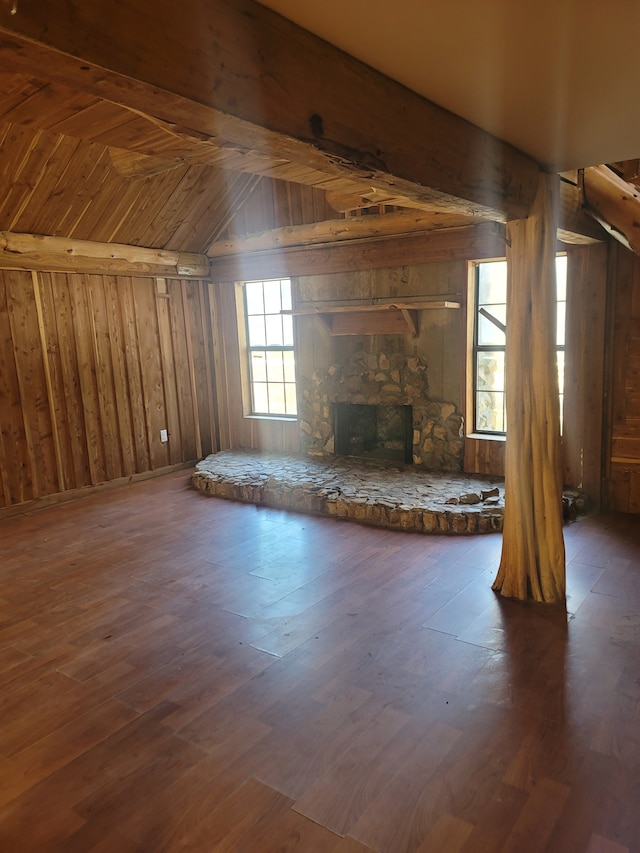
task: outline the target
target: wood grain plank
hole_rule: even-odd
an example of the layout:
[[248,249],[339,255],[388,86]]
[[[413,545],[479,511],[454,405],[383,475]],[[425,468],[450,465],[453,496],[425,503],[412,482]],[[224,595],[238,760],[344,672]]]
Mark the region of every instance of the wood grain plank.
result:
[[502,849],[505,853],[525,844],[529,851],[544,851],[547,847],[548,840],[560,817],[569,793],[569,787],[548,779],[541,779],[532,791],[526,804],[511,831]]
[[[195,445],[196,457],[202,458],[202,444],[198,412],[198,397],[197,384],[192,335],[192,328],[187,283],[183,280],[180,284],[182,307],[187,355],[187,363],[192,402],[192,421],[194,429]],[[183,417],[188,418],[186,410]]]
[[356,739],[325,775],[309,788],[295,802],[295,810],[344,836],[375,798],[378,792],[389,782],[389,752],[385,749],[407,721],[407,716],[387,707]]
[[169,464],[169,452],[167,446],[160,441],[160,430],[166,429],[165,394],[159,340],[159,333],[154,292],[155,282],[132,277],[132,289],[134,304],[138,348],[147,438],[152,469]]
[[105,276],[102,280],[105,293],[105,304],[107,327],[107,338],[113,379],[115,416],[117,423],[117,433],[122,463],[122,476],[130,476],[138,470],[135,463],[135,452],[133,435],[132,408],[135,404],[135,397],[131,394],[126,359],[127,342],[126,335],[127,330],[123,325],[120,310],[121,299],[119,294],[120,284],[117,278],[112,276]]
[[32,473],[27,452],[26,432],[14,350],[13,333],[9,317],[9,301],[11,290],[11,280],[8,273],[0,270],[0,391],[3,401],[3,426],[0,432],[1,471],[3,505],[17,504],[33,498],[34,492]]
[[24,422],[24,435],[34,497],[57,491],[58,487],[54,444],[52,432],[52,416],[49,408],[45,373],[43,362],[45,355],[42,349],[33,283],[30,274],[10,270],[6,276],[8,317],[13,341],[15,364]]
[[179,363],[174,350],[174,340],[171,330],[171,312],[176,310],[174,299],[165,279],[156,279],[155,305],[156,309],[159,347],[164,395],[164,427],[168,432],[168,440],[166,448],[169,461],[174,462],[183,458],[183,442],[178,394],[177,372]]
[[172,849],[179,850],[191,850],[203,845],[214,851],[233,853],[239,849],[251,850],[252,839],[259,837],[269,824],[284,816],[291,809],[292,801],[278,792],[254,780],[250,779],[233,793],[208,819],[201,822],[180,842]]

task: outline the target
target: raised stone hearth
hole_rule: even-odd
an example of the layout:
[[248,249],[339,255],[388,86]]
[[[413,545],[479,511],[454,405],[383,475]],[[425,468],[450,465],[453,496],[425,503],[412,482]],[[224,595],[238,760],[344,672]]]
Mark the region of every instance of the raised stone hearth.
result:
[[194,487],[210,495],[263,505],[357,521],[376,526],[422,533],[468,534],[501,531],[503,518],[503,485],[501,480],[481,478],[457,473],[427,472],[412,466],[396,465],[390,462],[347,459],[338,457],[319,459],[246,450],[234,450],[211,455],[197,465],[191,481]]

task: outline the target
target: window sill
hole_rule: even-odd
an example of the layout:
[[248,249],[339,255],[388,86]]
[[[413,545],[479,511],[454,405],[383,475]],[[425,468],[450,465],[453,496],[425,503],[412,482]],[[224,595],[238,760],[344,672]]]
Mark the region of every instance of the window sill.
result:
[[506,434],[476,433],[466,434],[466,439],[481,440],[494,441],[498,441],[502,442],[506,441]]
[[274,421],[282,421],[294,423],[298,421],[297,415],[280,415],[258,414],[244,414],[244,419]]

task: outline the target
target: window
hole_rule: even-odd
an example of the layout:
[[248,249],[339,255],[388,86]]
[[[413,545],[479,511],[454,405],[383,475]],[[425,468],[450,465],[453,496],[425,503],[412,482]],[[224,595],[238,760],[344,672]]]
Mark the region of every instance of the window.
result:
[[284,417],[296,417],[295,363],[292,316],[280,312],[292,309],[290,279],[245,282],[243,286],[251,406],[251,414]]
[[[475,317],[473,339],[473,428],[476,433],[506,434],[505,381],[506,309],[507,295],[507,260],[490,261],[475,264]],[[564,392],[565,321],[566,311],[566,280],[567,256],[558,256],[556,260],[557,302],[557,363],[561,414]]]

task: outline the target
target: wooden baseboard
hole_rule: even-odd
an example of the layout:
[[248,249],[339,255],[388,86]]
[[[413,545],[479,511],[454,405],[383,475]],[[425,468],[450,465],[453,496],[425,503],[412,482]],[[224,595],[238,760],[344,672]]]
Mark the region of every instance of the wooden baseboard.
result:
[[195,459],[164,467],[150,471],[143,472],[101,483],[70,490],[45,496],[18,504],[0,508],[0,520],[18,515],[29,513],[36,510],[86,497],[107,490],[128,485],[167,474],[173,472],[194,467],[199,460]]

